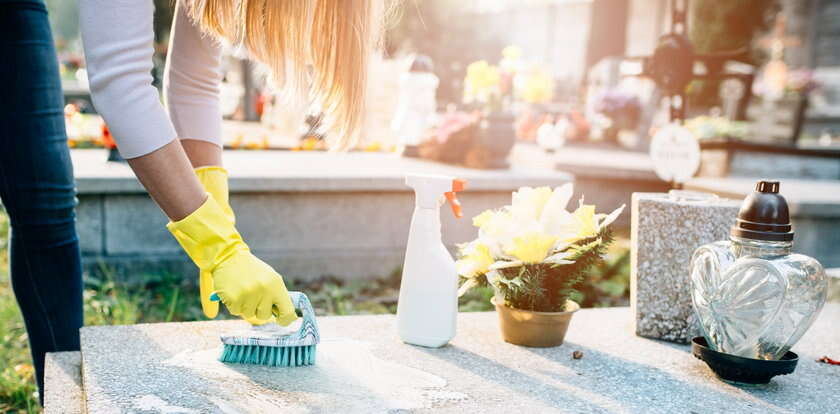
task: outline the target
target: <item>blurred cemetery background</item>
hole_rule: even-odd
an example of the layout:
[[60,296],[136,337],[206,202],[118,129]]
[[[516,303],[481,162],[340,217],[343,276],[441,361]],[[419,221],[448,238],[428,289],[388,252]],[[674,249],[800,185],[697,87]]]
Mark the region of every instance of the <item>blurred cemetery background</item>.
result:
[[[242,231],[259,254],[294,278],[313,281],[329,276],[342,280],[364,280],[389,274],[401,265],[412,201],[401,179],[406,172],[444,173],[468,178],[471,191],[464,194],[466,216],[504,204],[510,192],[523,185],[557,185],[574,180],[577,192],[606,210],[629,203],[631,192],[667,190],[676,187],[712,192],[725,197],[742,198],[756,177],[784,178],[800,235],[798,248],[832,266],[840,266],[840,257],[831,246],[840,239],[840,140],[840,0],[693,0],[549,0],[460,2],[448,0],[406,1],[388,28],[383,53],[372,62],[364,127],[358,145],[346,154],[329,153],[318,107],[292,110],[267,86],[252,63],[227,53],[221,95],[224,118],[225,161],[232,174],[232,199]],[[78,27],[76,2],[51,0],[49,4],[57,43],[67,106],[65,112],[79,190],[78,224],[86,270],[130,279],[147,272],[192,273],[192,267],[163,227],[165,220],[117,155],[108,130],[90,100]],[[651,137],[670,122],[685,125],[699,143],[702,161],[694,179],[668,183],[657,175],[649,153]],[[161,86],[172,16],[172,2],[156,0],[154,80]],[[449,246],[470,239],[475,230],[469,221],[444,217],[444,239]],[[628,229],[629,213],[618,222]]]
[[[840,0],[739,0],[722,3],[711,0],[551,0],[459,2],[448,0],[406,1],[388,28],[382,55],[373,60],[364,127],[358,145],[346,154],[329,153],[318,107],[291,110],[267,86],[252,63],[227,53],[221,95],[224,117],[225,161],[232,175],[232,199],[242,231],[259,254],[294,278],[311,281],[330,276],[342,280],[364,280],[389,274],[401,265],[412,201],[401,179],[406,172],[444,173],[468,178],[471,190],[463,195],[467,215],[504,204],[510,192],[523,185],[557,185],[574,180],[577,192],[606,210],[629,203],[632,191],[664,191],[678,186],[741,199],[757,176],[789,180],[786,188],[801,235],[797,247],[831,266],[840,266],[840,255],[833,252],[840,215],[840,141]],[[165,220],[117,155],[109,132],[90,101],[74,1],[49,1],[65,89],[68,138],[73,154],[79,191],[78,224],[86,268],[93,274],[111,273],[128,280],[146,272],[192,273],[191,265],[163,228]],[[695,178],[681,183],[666,182],[657,175],[649,154],[651,137],[670,122],[685,125],[699,143],[702,161]],[[173,8],[168,0],[156,0],[154,83],[161,86]],[[470,239],[475,231],[470,222],[444,216],[444,239],[449,246]],[[628,229],[629,213],[618,222]]]

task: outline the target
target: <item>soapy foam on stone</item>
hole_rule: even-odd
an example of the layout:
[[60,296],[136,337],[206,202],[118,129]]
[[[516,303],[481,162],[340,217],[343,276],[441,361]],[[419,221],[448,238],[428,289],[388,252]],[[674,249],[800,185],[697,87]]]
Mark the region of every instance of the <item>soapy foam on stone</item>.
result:
[[[216,361],[221,348],[179,353],[162,363],[187,368],[210,381],[212,385],[225,393],[216,396],[214,402],[222,412],[235,413],[244,409],[248,412],[275,412],[281,408],[285,412],[321,411],[362,412],[416,409],[449,404],[467,399],[467,395],[457,392],[441,390],[447,384],[445,379],[424,371],[375,357],[372,343],[348,339],[323,340],[317,349],[317,361],[315,366],[289,368],[275,368],[252,365],[226,364]],[[237,404],[248,402],[248,407],[237,408]]]
[[198,411],[186,408],[171,405],[159,397],[152,395],[144,395],[133,400],[133,405],[137,410],[165,414],[189,414],[198,413]]

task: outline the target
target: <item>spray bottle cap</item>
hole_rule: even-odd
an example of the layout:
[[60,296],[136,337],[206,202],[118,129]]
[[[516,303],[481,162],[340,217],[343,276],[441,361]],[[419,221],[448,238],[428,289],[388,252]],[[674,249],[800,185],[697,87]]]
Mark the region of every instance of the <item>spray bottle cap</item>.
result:
[[456,193],[464,190],[466,185],[466,181],[462,179],[438,175],[431,175],[411,174],[406,176],[406,184],[415,190],[416,198],[416,205],[422,208],[439,208],[442,199],[440,195],[443,195],[450,205],[454,214],[457,218],[461,218],[463,215],[460,202],[457,198]]

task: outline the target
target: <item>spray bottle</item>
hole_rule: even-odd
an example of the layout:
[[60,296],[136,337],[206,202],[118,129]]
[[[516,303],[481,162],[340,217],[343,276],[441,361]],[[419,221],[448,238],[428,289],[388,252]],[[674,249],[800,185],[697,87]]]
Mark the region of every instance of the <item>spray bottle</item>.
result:
[[457,290],[458,278],[454,260],[442,242],[441,233],[440,208],[445,201],[449,201],[453,212],[459,219],[462,215],[460,204],[456,197],[456,192],[463,191],[466,181],[446,176],[430,175],[407,175],[406,184],[414,189],[416,202],[409,233],[397,310],[397,321],[400,338],[406,343],[428,347],[440,347],[448,343],[455,334],[457,309]]

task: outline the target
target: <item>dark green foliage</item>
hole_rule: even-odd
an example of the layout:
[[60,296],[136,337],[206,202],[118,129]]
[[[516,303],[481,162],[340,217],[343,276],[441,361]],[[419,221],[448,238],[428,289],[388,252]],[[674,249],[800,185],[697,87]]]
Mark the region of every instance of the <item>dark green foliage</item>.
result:
[[628,306],[629,302],[630,266],[630,249],[611,249],[603,261],[596,263],[588,273],[586,281],[577,287],[577,292],[573,293],[570,298],[584,307]]
[[[748,63],[759,65],[765,60],[766,54],[759,48],[753,42],[771,26],[773,16],[778,9],[777,0],[691,0],[690,4],[689,17],[689,35],[697,53],[711,53],[738,50],[746,48],[751,50]],[[718,105],[719,95],[719,81],[694,81],[689,87],[689,109],[698,106],[705,107]]]
[[763,32],[770,27],[774,13],[777,9],[777,0],[692,0],[690,4],[689,19],[690,37],[697,52],[702,53],[710,53],[749,47],[757,34]]
[[572,296],[581,296],[577,289],[590,273],[593,266],[602,262],[608,247],[613,240],[612,232],[607,229],[597,236],[582,240],[567,249],[573,253],[568,260],[575,260],[573,264],[560,265],[536,264],[501,270],[498,286],[500,293],[504,296],[507,305],[519,309],[543,312],[563,312],[566,301]]

